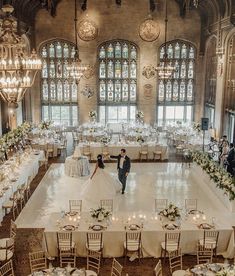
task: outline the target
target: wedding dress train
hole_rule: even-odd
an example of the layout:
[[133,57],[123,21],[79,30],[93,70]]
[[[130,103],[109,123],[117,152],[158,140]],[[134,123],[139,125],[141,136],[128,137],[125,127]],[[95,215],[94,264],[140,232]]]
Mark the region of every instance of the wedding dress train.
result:
[[116,195],[117,193],[121,191],[122,187],[122,185],[119,181],[119,180],[112,177],[109,173],[104,170],[106,169],[97,168],[97,170],[92,179],[89,178],[83,185],[82,187],[81,194],[81,198],[83,201],[83,211],[85,207],[85,209],[96,208],[100,206],[100,200],[103,199],[113,199]]

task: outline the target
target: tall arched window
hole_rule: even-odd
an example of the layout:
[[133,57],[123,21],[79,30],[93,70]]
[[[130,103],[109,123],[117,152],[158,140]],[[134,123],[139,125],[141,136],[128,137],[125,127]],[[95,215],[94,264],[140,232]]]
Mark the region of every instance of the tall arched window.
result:
[[210,39],[207,49],[206,54],[206,68],[205,89],[205,117],[209,118],[209,122],[211,127],[213,127],[214,123],[215,107],[216,89],[217,73],[217,65],[216,44],[216,38],[214,37]]
[[135,120],[137,89],[137,48],[134,44],[127,41],[117,40],[104,42],[99,48],[98,52],[99,70],[99,118],[101,122],[117,123],[118,122],[127,122],[131,120]]
[[[158,103],[157,116],[158,124],[167,124],[171,122],[178,121],[184,122],[192,120],[193,114],[194,95],[195,73],[195,64],[196,52],[195,48],[192,44],[182,41],[178,40],[174,40],[167,43],[166,50],[167,48],[167,54],[171,64],[175,66],[176,70],[175,71],[170,79],[164,79],[159,77],[158,82]],[[160,63],[162,63],[164,59],[165,47],[163,44],[160,48]]]
[[68,126],[76,126],[78,123],[78,88],[76,83],[69,80],[69,76],[68,72],[67,67],[71,60],[74,56],[75,52],[74,44],[67,41],[61,40],[53,40],[45,43],[41,46],[40,50],[42,61],[43,66],[41,76],[41,91],[42,113],[42,120],[52,120],[56,124]]

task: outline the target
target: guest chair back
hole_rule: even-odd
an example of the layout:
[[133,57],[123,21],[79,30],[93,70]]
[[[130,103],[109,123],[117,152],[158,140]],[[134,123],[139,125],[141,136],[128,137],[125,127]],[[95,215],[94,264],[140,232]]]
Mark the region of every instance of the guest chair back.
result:
[[123,266],[114,258],[112,263],[111,276],[121,276],[122,274]]
[[44,251],[39,251],[35,252],[29,253],[29,257],[30,267],[31,273],[38,271],[44,270],[47,269],[47,263],[45,253]]
[[92,250],[88,250],[87,253],[87,270],[91,270],[96,272],[97,274],[98,275],[100,271],[101,256],[101,252],[94,251]]
[[193,210],[197,210],[197,201],[199,200],[195,199],[185,199],[185,208],[187,212],[189,212]]
[[82,200],[69,200],[69,206],[70,212],[74,212],[74,211],[79,213],[79,215],[82,211]]
[[168,203],[168,199],[155,199],[155,212],[159,212],[166,208],[167,208]]
[[208,247],[206,248],[203,246],[199,244],[197,246],[197,264],[200,265],[198,264],[208,263],[212,263],[213,255],[213,248],[208,248]]
[[87,241],[86,246],[87,250],[95,251],[100,252],[102,252],[103,246],[103,233],[101,232],[87,232]]
[[14,272],[12,260],[9,261],[2,266],[0,268],[0,276],[13,276],[15,275]]
[[106,209],[107,211],[112,212],[113,212],[113,199],[102,199],[104,200],[100,200],[100,206]]
[[162,276],[162,266],[161,261],[160,259],[154,269],[155,276]]

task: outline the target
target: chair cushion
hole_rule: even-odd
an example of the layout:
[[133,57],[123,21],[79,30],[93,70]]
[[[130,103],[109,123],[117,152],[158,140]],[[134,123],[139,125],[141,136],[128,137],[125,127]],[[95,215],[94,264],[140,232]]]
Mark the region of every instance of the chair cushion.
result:
[[212,239],[205,239],[205,245],[204,245],[204,241],[202,238],[200,241],[199,239],[199,244],[202,246],[205,246],[206,249],[211,249],[209,248],[215,249],[216,247],[216,240]]
[[14,243],[14,240],[11,238],[3,238],[1,239],[0,240],[0,250],[2,248],[6,248],[7,244],[6,244],[7,242],[9,247],[10,246]]
[[7,252],[7,257],[6,254],[6,249],[1,249],[0,252],[0,261],[2,262],[6,260],[10,260],[13,256],[13,252],[9,250]]
[[189,275],[186,270],[177,270],[173,272],[172,275],[173,276],[184,276]]
[[129,251],[138,251],[139,247],[139,242],[137,241],[130,241],[129,239],[128,244],[127,246],[126,241],[124,243],[124,248],[128,250]]
[[100,241],[96,240],[98,241],[89,241],[89,246],[88,248],[88,243],[86,243],[86,248],[90,250],[97,251],[98,251],[102,250],[103,246],[103,242],[100,247]]
[[12,208],[13,206],[13,201],[9,201],[5,202],[2,206],[4,208]]
[[[58,247],[62,249],[69,248],[70,248],[70,243],[71,242],[67,241],[62,242],[64,241],[60,241],[60,246]],[[71,246],[73,248],[75,248],[75,244],[76,245],[74,241],[72,241]]]
[[144,154],[145,155],[149,153],[146,151],[140,151],[140,154]]
[[169,243],[171,242],[168,242],[166,248],[165,247],[165,241],[161,243],[161,245],[162,249],[163,249],[169,252],[177,250],[178,246],[178,244],[173,242]]

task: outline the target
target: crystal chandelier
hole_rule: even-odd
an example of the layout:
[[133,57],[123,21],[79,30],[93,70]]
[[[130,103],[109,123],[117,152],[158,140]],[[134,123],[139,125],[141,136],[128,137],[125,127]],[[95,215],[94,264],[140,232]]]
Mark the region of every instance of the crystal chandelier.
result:
[[72,61],[68,66],[68,71],[71,79],[75,80],[77,84],[79,83],[81,78],[83,77],[85,72],[88,68],[89,67],[88,65],[84,65],[79,57],[78,39],[77,36],[77,0],[75,0],[75,15],[74,22],[75,40],[75,52],[74,57]]
[[34,49],[31,54],[28,54],[27,45],[25,41],[21,36],[17,34],[17,22],[15,18],[11,15],[14,9],[11,5],[5,5],[2,9],[5,15],[1,23],[0,40],[0,93],[3,99],[8,103],[9,107],[17,108],[18,104],[23,98],[26,90],[33,85],[34,81],[37,71],[41,69],[42,65],[41,61],[38,57]]
[[154,69],[158,72],[159,79],[169,79],[172,75],[175,70],[175,69],[174,65],[173,67],[171,62],[168,58],[167,49],[167,35],[168,17],[168,9],[167,0],[166,0],[165,15],[165,34],[164,49],[164,53],[163,60],[164,61],[160,62],[159,66]]

